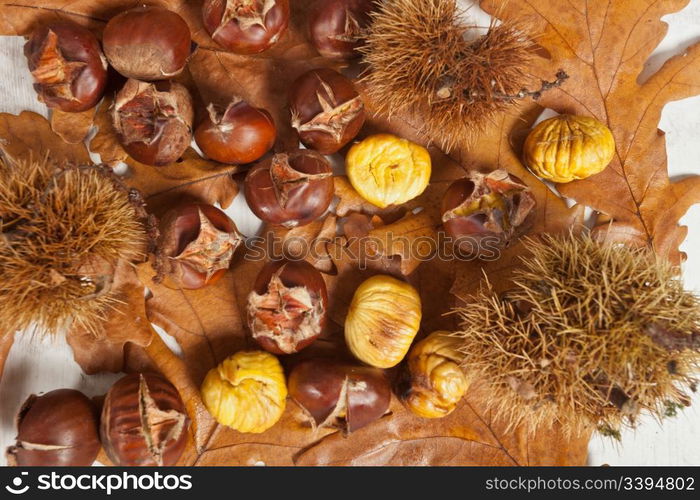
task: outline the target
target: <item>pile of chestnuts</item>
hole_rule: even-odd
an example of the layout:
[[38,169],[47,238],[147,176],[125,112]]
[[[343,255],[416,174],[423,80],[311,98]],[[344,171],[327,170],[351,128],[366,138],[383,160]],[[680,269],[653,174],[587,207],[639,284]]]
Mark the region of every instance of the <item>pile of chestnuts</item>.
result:
[[68,389],[54,390],[40,396],[32,395],[23,404],[17,417],[17,442],[6,450],[7,464],[19,466],[88,466],[94,463],[101,448],[116,466],[171,466],[176,464],[184,450],[187,439],[189,424],[184,405],[176,388],[165,377],[152,373],[133,373],[117,381],[106,394],[100,413],[98,404],[79,391]]
[[[193,50],[190,28],[181,16],[162,7],[140,6],[114,16],[105,27],[101,43],[89,30],[66,21],[38,27],[24,49],[40,100],[64,112],[81,112],[97,105],[106,89],[109,65],[125,79],[111,106],[111,123],[120,144],[133,160],[156,168],[176,164],[194,141],[205,157],[219,163],[250,166],[244,182],[245,198],[254,215],[269,225],[293,228],[313,223],[330,211],[335,195],[334,173],[328,155],[344,154],[347,177],[360,198],[380,211],[394,209],[423,194],[432,175],[431,153],[423,146],[390,134],[374,134],[357,141],[368,115],[361,95],[351,79],[330,68],[315,68],[299,76],[288,89],[288,120],[304,149],[276,149],[278,127],[269,111],[232,94],[194,109],[199,101],[177,78],[186,68]],[[454,410],[470,385],[460,370],[458,348],[445,332],[436,332],[418,342],[423,307],[417,290],[405,280],[382,274],[370,277],[356,289],[343,327],[347,350],[357,361],[313,358],[282,364],[277,357],[299,353],[325,334],[328,322],[329,298],[324,275],[306,261],[281,260],[267,263],[260,271],[246,300],[248,334],[260,349],[236,352],[209,372],[201,387],[203,402],[217,421],[241,432],[265,432],[281,418],[289,397],[301,410],[310,428],[335,427],[347,435],[387,415],[392,401],[392,377],[401,372],[396,393],[410,411],[423,418],[443,417]],[[100,417],[93,402],[77,391],[61,390],[29,398],[19,414],[17,443],[7,451],[11,462],[20,465],[89,465],[102,447],[111,461],[119,465],[173,465],[184,450],[189,419],[176,388],[159,374],[131,374],[118,381],[107,394]],[[492,172],[470,172],[447,188],[442,201],[442,225],[459,252],[479,256],[506,246],[526,231],[536,202],[526,183],[498,167]],[[184,199],[161,217],[155,257],[156,280],[176,289],[195,290],[212,285],[228,271],[244,239],[233,221],[216,206]],[[284,40],[291,21],[289,0],[204,0],[202,22],[215,45],[238,54],[258,54],[273,49]],[[318,0],[311,11],[306,32],[311,43],[323,57],[348,60],[359,56],[363,32],[370,22],[375,0]]]

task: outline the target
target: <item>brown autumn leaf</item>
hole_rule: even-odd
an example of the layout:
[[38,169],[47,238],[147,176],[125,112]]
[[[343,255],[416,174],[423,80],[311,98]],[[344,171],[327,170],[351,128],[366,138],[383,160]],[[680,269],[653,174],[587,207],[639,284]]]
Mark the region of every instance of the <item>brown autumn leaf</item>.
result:
[[494,0],[480,2],[486,11],[505,17],[528,17],[539,44],[549,53],[549,59],[540,58],[531,70],[538,78],[562,67],[571,77],[561,88],[543,95],[540,104],[560,112],[593,116],[607,124],[616,139],[616,155],[610,166],[601,173],[586,179],[556,186],[561,193],[612,218],[612,238],[621,231],[623,240],[635,231],[659,254],[677,263],[682,257],[678,249],[688,230],[678,225],[678,220],[692,204],[700,201],[700,177],[692,176],[673,182],[668,177],[664,134],[658,128],[662,110],[667,103],[700,94],[700,44],[695,44],[669,60],[644,82],[637,81],[647,59],[666,34],[667,26],[660,18],[684,7],[689,0],[643,0],[632,2],[611,2],[607,0],[591,0],[575,5],[544,0],[512,0],[506,3]]
[[50,119],[51,129],[65,141],[70,144],[78,144],[84,141],[92,128],[96,109],[94,108],[78,113],[69,113],[56,109],[52,110]]
[[75,164],[92,164],[87,149],[83,144],[68,144],[52,131],[49,122],[42,116],[32,112],[25,111],[18,115],[14,115],[6,113],[0,113],[0,150],[8,156],[16,159],[33,157],[40,158],[49,153],[51,159],[59,163],[65,162]]
[[147,346],[151,341],[153,334],[152,328],[148,319],[145,305],[144,286],[139,280],[133,265],[121,260],[113,271],[112,291],[115,295],[116,304],[113,309],[106,312],[103,324],[95,331],[90,331],[84,328],[72,327],[66,334],[66,339],[73,351],[74,358],[86,374],[125,371],[128,359],[127,343],[143,347]]

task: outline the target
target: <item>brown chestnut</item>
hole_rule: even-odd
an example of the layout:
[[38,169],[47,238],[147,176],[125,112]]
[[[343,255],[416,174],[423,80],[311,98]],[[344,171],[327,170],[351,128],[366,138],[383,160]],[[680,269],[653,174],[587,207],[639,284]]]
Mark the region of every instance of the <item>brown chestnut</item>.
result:
[[150,81],[168,79],[180,74],[186,65],[192,49],[191,33],[185,20],[176,13],[160,7],[142,6],[118,14],[107,23],[103,35],[103,45],[106,57],[115,70],[128,78]]
[[192,137],[193,108],[191,96],[185,86],[169,81],[163,81],[148,83],[130,79],[117,94],[112,111],[112,120],[114,128],[123,147],[130,156],[141,163],[158,166],[166,165],[179,159],[191,143]]
[[311,150],[298,150],[293,152],[277,154],[255,166],[247,175],[245,181],[245,196],[249,206],[256,216],[268,223],[282,225],[289,228],[307,224],[324,214],[332,201],[334,193],[334,185],[331,166],[323,156]]
[[42,26],[35,30],[24,47],[24,53],[34,80],[34,87],[40,100],[51,108],[56,108],[66,112],[79,112],[87,110],[95,106],[103,96],[107,80],[107,64],[97,39],[89,30],[76,24],[67,22],[57,22]]
[[100,428],[102,443],[107,455],[114,464],[121,466],[170,466],[175,465],[182,453],[186,444],[189,421],[186,415],[184,405],[176,388],[161,375],[149,373],[133,373],[122,378],[113,385],[106,396],[102,412]]
[[235,98],[224,110],[214,104],[210,104],[207,109],[208,115],[197,128],[194,136],[197,144],[205,155],[211,159],[224,163],[239,164],[251,163],[259,159],[273,147],[276,136],[276,127],[270,114],[262,108],[256,108],[241,99]]
[[328,298],[325,283],[320,273],[312,265],[305,261],[274,261],[265,265],[257,277],[253,291],[249,294],[247,306],[248,324],[253,337],[263,349],[276,354],[290,354],[298,352],[312,343],[321,333],[326,323]]
[[350,59],[361,56],[356,49],[363,44],[362,32],[371,22],[370,12],[376,4],[376,0],[318,0],[310,15],[309,24],[310,40],[322,56],[331,58]]
[[88,466],[93,464],[100,449],[97,415],[97,411],[90,399],[79,391],[68,389],[59,389],[47,393],[41,396],[31,395],[22,406],[17,417],[17,426],[18,432],[15,445],[8,448],[6,453],[8,464],[14,466]]
[[203,21],[205,27],[215,42],[230,51],[240,54],[255,54],[265,51],[278,42],[288,26],[290,17],[289,0],[205,0],[203,7]]
[[302,362],[293,369],[288,380],[288,390],[291,397],[308,415],[314,427],[335,427],[346,433],[351,433],[382,417],[388,411],[391,400],[391,389],[382,371],[376,368],[353,366],[340,364],[328,359],[316,359]]
[[517,177],[500,168],[487,174],[474,171],[451,184],[442,199],[442,220],[445,231],[453,239],[460,252],[465,255],[476,255],[482,257],[496,257],[495,252],[509,245],[512,240],[522,234],[526,230],[536,203],[530,188]]
[[178,206],[168,211],[161,220],[156,263],[160,276],[166,275],[175,287],[186,289],[198,289],[218,281],[228,269],[235,252],[243,240],[234,222],[221,210],[211,205],[191,203]]
[[292,84],[289,95],[292,125],[297,131],[303,144],[323,154],[334,154],[356,137],[365,122],[364,105],[353,83],[347,78],[332,69],[322,68],[309,71],[301,76]]

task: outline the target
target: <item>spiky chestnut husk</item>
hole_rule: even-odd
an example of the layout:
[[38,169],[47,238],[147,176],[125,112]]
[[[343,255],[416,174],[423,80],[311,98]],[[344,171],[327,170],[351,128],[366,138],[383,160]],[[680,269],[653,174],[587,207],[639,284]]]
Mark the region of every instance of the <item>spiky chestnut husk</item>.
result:
[[676,269],[647,250],[598,243],[587,234],[563,236],[544,236],[538,240],[527,240],[521,267],[514,272],[514,288],[499,296],[486,287],[477,293],[471,302],[457,310],[461,319],[459,335],[462,339],[463,367],[468,375],[489,384],[491,409],[515,425],[530,422],[530,428],[557,422],[572,434],[593,426],[616,430],[626,425],[633,425],[640,412],[647,412],[660,419],[665,415],[669,403],[688,404],[688,389],[694,390],[697,381],[692,377],[700,362],[700,302],[695,295],[684,290]]
[[4,332],[32,328],[41,333],[57,331],[72,322],[94,332],[107,309],[115,306],[118,300],[112,292],[110,268],[120,260],[135,261],[144,258],[149,237],[143,201],[137,191],[126,189],[108,168],[96,166],[57,166],[47,159],[16,162],[0,156],[0,300]]
[[532,92],[526,89],[534,83],[528,73],[534,56],[534,43],[524,34],[529,31],[524,21],[504,20],[499,24],[492,23],[485,34],[476,38],[471,33],[476,28],[465,23],[455,0],[384,0],[372,14],[365,45],[358,49],[363,55],[369,69],[362,79],[376,111],[390,115],[397,112],[417,112],[424,123],[424,132],[448,151],[459,141],[472,137],[489,123],[495,114],[504,110],[518,100],[529,96],[538,97],[542,90],[559,83],[566,76],[561,72],[555,82],[542,82],[542,89]]

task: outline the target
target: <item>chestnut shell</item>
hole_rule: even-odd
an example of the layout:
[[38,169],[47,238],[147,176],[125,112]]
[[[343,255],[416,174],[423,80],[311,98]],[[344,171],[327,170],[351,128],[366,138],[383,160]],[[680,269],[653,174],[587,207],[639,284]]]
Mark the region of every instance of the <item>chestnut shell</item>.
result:
[[[256,54],[264,51],[276,44],[288,27],[290,16],[289,0],[276,0],[275,5],[264,15],[264,27],[256,23],[247,27],[241,26],[238,20],[234,19],[224,22],[224,16],[228,3],[234,4],[238,0],[205,0],[202,10],[204,26],[212,37],[214,41],[229,51],[241,54]],[[257,7],[261,8],[265,0],[251,0]]]
[[24,47],[24,53],[27,59],[29,69],[33,72],[41,67],[50,66],[51,62],[41,60],[43,46],[52,31],[57,37],[57,47],[66,62],[85,63],[84,67],[78,71],[71,82],[63,81],[59,83],[69,84],[72,99],[58,95],[52,90],[53,84],[35,82],[33,86],[43,102],[50,108],[56,108],[66,112],[79,112],[87,110],[95,106],[103,96],[107,80],[107,66],[98,40],[89,30],[74,23],[66,22],[56,22],[41,26],[34,31]]
[[211,106],[207,117],[200,123],[195,132],[194,138],[202,151],[208,158],[224,163],[237,164],[244,164],[251,163],[259,159],[273,147],[276,137],[276,128],[271,115],[264,109],[254,107],[244,101],[240,101],[231,104],[221,113]]
[[[346,395],[346,415],[340,418],[342,430],[349,434],[382,417],[388,410],[391,400],[391,388],[382,371],[375,368],[339,364],[331,359],[311,359],[300,363],[292,370],[288,382],[289,395],[312,417],[316,425],[322,425],[334,412],[339,404],[343,384],[347,378],[348,384]],[[334,425],[333,421],[328,423]]]
[[[17,444],[7,449],[8,463],[20,466],[89,466],[93,464],[100,450],[100,443],[98,431],[97,410],[89,398],[80,392],[72,389],[58,389],[40,396],[32,395],[24,403],[17,417]],[[28,446],[28,444],[58,447],[54,449],[40,449],[40,446]]]
[[[256,165],[247,175],[244,184],[245,197],[250,208],[256,216],[266,222],[291,227],[308,224],[324,214],[330,205],[334,195],[334,184],[331,167],[328,161],[318,153],[307,150],[299,150],[293,152],[276,155]],[[273,161],[283,160],[283,155],[287,156],[289,166],[299,175],[322,175],[326,177],[311,179],[306,182],[300,182],[288,191],[286,204],[283,204],[278,195],[278,189],[275,185],[270,171]]]
[[316,4],[311,12],[309,19],[309,33],[311,41],[322,56],[332,58],[349,59],[358,58],[360,54],[356,49],[363,45],[361,31],[369,25],[371,20],[370,13],[376,4],[376,0],[317,0]]
[[[319,322],[319,331],[318,335],[307,338],[297,344],[295,352],[299,352],[317,339],[327,322],[328,300],[327,287],[320,272],[309,263],[305,261],[295,261],[282,260],[268,262],[259,273],[255,281],[253,289],[257,294],[262,295],[267,294],[270,281],[274,274],[284,267],[279,277],[285,287],[304,287],[310,292],[319,297],[323,306],[324,313]],[[280,349],[274,337],[264,336],[255,336],[255,340],[263,349],[274,354],[283,355],[287,353]]]
[[106,25],[103,35],[103,45],[106,57],[117,72],[128,78],[151,81],[171,78],[182,72],[191,53],[192,47],[191,34],[188,26],[184,19],[176,13],[160,7],[142,6],[121,13],[111,19]]
[[[148,445],[143,433],[143,423],[141,410],[140,386],[142,377],[155,404],[160,411],[173,411],[185,415],[185,407],[176,388],[161,375],[150,373],[134,373],[124,377],[115,383],[105,397],[101,418],[100,434],[105,452],[114,464],[122,466],[174,466],[184,450],[187,440],[187,421],[180,433],[167,441],[162,454],[162,464],[157,463],[149,451]],[[165,427],[158,430],[158,437],[163,439],[171,428]]]

